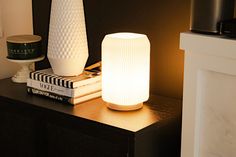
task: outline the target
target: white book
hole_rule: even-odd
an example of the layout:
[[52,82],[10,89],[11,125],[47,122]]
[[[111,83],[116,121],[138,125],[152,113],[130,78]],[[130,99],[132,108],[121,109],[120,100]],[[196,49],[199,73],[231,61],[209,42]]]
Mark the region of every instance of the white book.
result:
[[64,96],[73,97],[77,97],[89,94],[90,93],[92,93],[96,91],[100,91],[101,89],[101,81],[98,81],[94,83],[85,85],[75,88],[68,88],[57,85],[52,84],[45,82],[43,82],[31,79],[28,79],[27,82],[27,86],[36,89],[53,93]]
[[27,87],[27,91],[29,94],[40,95],[38,96],[43,96],[56,100],[66,103],[69,103],[75,105],[92,99],[97,98],[101,96],[101,91],[97,91],[93,93],[88,94],[83,96],[73,98],[65,96],[60,95],[53,93],[45,91],[44,91],[30,87]]
[[31,79],[39,81],[56,85],[68,88],[76,88],[85,85],[93,83],[99,81],[101,81],[101,62],[98,62],[88,67],[86,67],[83,73],[77,76],[59,76],[53,73],[53,71],[51,68],[47,69],[39,70],[31,72],[30,73],[29,77]]
[[83,102],[93,99],[100,97],[102,93],[101,91],[97,91],[97,92],[82,96],[81,97],[73,98],[70,99],[69,103],[74,104],[82,103]]

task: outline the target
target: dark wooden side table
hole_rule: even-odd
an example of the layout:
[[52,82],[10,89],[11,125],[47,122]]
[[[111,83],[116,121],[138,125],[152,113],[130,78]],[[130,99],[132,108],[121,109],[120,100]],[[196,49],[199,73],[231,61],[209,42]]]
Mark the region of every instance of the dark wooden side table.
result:
[[70,106],[53,100],[38,96],[26,94],[26,84],[18,84],[14,83],[9,79],[0,80],[0,157],[81,157],[180,157],[181,113],[182,104],[180,100],[164,97],[152,95],[149,101],[145,104],[143,108],[137,111],[127,112],[120,112],[111,110],[107,108],[101,98],[96,99],[74,106]]

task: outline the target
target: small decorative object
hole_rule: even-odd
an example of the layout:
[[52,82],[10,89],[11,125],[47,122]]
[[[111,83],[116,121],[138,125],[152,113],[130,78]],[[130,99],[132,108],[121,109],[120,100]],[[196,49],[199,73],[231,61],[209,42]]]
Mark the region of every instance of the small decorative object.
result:
[[7,60],[11,62],[18,63],[21,67],[21,69],[12,77],[12,81],[18,83],[26,83],[28,78],[29,78],[29,76],[30,72],[34,71],[34,68],[33,63],[39,61],[43,60],[44,58],[44,56],[42,56],[37,58],[24,60],[9,59]]
[[112,109],[124,111],[140,109],[143,105],[143,102],[148,100],[149,96],[150,60],[150,44],[148,39],[146,35],[133,33],[117,33],[113,34],[106,35],[102,43],[102,96],[103,100],[107,102],[107,106]]
[[8,55],[7,57],[8,61],[12,62],[17,63],[21,66],[21,69],[12,77],[12,81],[14,82],[21,83],[26,83],[29,76],[29,73],[34,70],[34,68],[33,63],[44,59],[44,56],[42,55],[41,46],[41,37],[37,35],[17,35],[13,36],[7,37],[7,43]]
[[220,33],[220,22],[231,19],[234,17],[234,0],[193,0],[191,1],[192,5],[191,10],[190,30],[194,32],[203,33],[207,33],[216,34]]
[[88,55],[88,50],[86,30],[83,4],[83,0],[52,0],[50,23],[49,34],[48,48],[48,52],[47,56],[52,67],[54,73],[61,76],[73,76],[81,74],[87,61]]
[[6,38],[7,44],[8,54],[7,58],[10,59],[22,60],[29,59],[33,59],[41,56],[42,55],[41,46],[41,37],[36,35],[14,35],[16,36],[11,36]]

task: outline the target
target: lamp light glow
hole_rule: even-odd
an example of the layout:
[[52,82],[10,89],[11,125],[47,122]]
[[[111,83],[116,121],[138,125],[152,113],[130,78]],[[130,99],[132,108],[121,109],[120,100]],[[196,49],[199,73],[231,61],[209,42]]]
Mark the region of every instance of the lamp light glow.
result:
[[143,102],[148,100],[149,96],[149,90],[150,68],[150,43],[146,35],[142,34],[132,33],[115,33],[113,34],[106,35],[102,43],[102,96],[103,100],[107,102],[107,106],[112,109],[117,110],[133,110],[141,108],[143,106]]

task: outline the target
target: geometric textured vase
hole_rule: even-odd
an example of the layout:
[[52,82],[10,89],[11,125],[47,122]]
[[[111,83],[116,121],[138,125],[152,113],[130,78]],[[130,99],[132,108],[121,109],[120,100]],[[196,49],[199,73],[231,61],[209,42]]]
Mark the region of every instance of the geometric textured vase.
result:
[[48,53],[47,55],[52,68],[54,73],[61,76],[73,76],[81,74],[87,61],[88,57],[88,48],[84,13],[83,0],[52,0],[51,9],[48,45]]
[[149,96],[150,60],[150,43],[146,35],[142,34],[132,33],[115,33],[113,34],[106,35],[102,43],[102,99],[106,102],[108,107],[115,110],[121,110],[125,111],[130,110],[135,110],[140,108],[143,106],[143,102],[148,100]]

